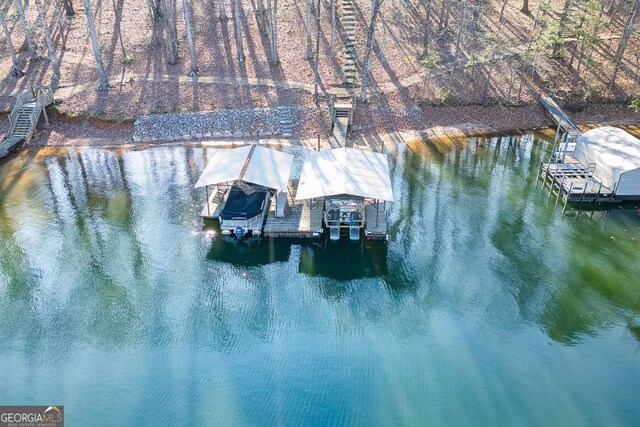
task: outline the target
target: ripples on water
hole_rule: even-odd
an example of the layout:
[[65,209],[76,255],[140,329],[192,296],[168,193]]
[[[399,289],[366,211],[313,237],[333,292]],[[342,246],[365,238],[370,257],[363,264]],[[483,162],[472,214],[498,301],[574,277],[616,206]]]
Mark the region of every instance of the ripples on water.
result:
[[0,164],[0,403],[65,404],[69,423],[165,423],[284,424],[405,423],[456,424],[630,423],[640,417],[635,397],[640,386],[638,306],[640,295],[638,245],[640,225],[638,209],[560,214],[535,185],[535,171],[549,143],[531,136],[479,139],[452,145],[416,143],[400,146],[393,156],[393,185],[397,200],[391,209],[389,246],[266,239],[239,245],[222,240],[214,224],[203,225],[198,215],[205,196],[191,187],[206,163],[206,148],[158,147],[137,150],[53,149],[25,152]]

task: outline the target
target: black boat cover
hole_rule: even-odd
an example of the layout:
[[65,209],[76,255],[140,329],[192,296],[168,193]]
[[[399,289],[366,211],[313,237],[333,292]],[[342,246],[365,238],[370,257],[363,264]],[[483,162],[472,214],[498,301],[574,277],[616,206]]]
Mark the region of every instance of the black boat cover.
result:
[[247,194],[234,185],[231,189],[225,205],[221,213],[221,218],[224,220],[230,220],[236,218],[240,218],[249,219],[263,212],[263,203],[266,203],[268,192],[266,191],[256,191],[250,194]]

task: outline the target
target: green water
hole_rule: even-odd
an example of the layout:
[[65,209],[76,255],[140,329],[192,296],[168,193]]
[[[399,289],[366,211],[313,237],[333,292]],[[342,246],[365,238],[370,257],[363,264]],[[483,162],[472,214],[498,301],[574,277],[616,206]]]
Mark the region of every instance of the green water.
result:
[[637,425],[640,421],[640,299],[640,212],[636,209],[573,213],[564,217],[535,186],[536,169],[542,155],[550,148],[546,141],[530,136],[473,140],[450,147],[420,143],[400,147],[393,155],[393,184],[397,199],[390,212],[389,247],[269,240],[239,245],[223,241],[212,225],[204,226],[198,215],[205,195],[192,189],[208,155],[201,148],[161,147],[136,150],[68,149],[27,151],[0,164],[0,404],[64,404],[68,425],[183,424],[229,425],[306,424],[549,425]]

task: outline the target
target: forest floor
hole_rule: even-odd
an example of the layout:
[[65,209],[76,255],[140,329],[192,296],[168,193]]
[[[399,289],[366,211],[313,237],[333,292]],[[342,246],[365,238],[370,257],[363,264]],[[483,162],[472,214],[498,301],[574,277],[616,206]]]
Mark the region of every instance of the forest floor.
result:
[[[81,2],[76,2],[76,15],[69,19],[63,17],[51,27],[61,66],[51,127],[39,130],[38,139],[55,146],[71,140],[130,141],[132,124],[137,116],[155,113],[288,106],[318,106],[297,129],[294,138],[326,136],[328,117],[327,99],[335,92],[342,91],[342,46],[345,35],[339,20],[332,49],[331,40],[330,2],[321,0],[319,61],[305,59],[305,1],[281,0],[278,13],[280,64],[269,65],[269,42],[253,1],[243,1],[238,17],[227,3],[228,21],[218,20],[217,0],[192,1],[192,19],[200,76],[191,79],[181,1],[176,10],[180,57],[177,65],[168,65],[164,46],[152,44],[152,24],[144,1],[130,2],[115,0],[94,3],[94,14],[111,87],[108,92],[97,91],[97,76],[93,52],[87,36],[85,15]],[[638,86],[634,65],[640,54],[640,43],[632,42],[613,91],[596,91],[604,85],[616,37],[603,34],[603,47],[591,59],[592,66],[581,73],[575,86],[575,70],[562,60],[538,60],[534,73],[529,74],[520,57],[527,45],[539,2],[531,1],[531,16],[519,12],[519,3],[507,4],[502,24],[497,19],[502,0],[487,0],[486,10],[463,31],[460,56],[453,52],[458,15],[452,13],[445,24],[439,21],[439,1],[434,1],[429,49],[437,54],[438,64],[427,71],[419,61],[424,51],[424,2],[416,0],[387,0],[382,5],[371,62],[370,88],[367,102],[357,104],[354,136],[431,129],[458,129],[466,134],[491,132],[504,133],[547,126],[551,123],[536,102],[539,92],[555,95],[579,123],[632,123],[638,119],[626,105]],[[14,96],[31,85],[50,84],[52,72],[42,41],[38,58],[27,61],[22,27],[15,21],[9,23],[12,40],[25,64],[23,78],[11,77],[11,62],[4,42],[0,48],[0,112],[10,112]],[[487,34],[499,31],[504,49],[490,67],[465,67],[461,61],[488,49]],[[356,1],[358,71],[361,72],[371,1]],[[246,62],[238,62],[234,35],[236,22],[241,24]],[[607,27],[612,34],[617,33],[625,18],[622,14]],[[312,92],[317,81],[321,100],[316,105]],[[0,135],[7,131],[7,119],[0,120]],[[37,21],[34,7],[27,12],[31,22]],[[55,10],[49,9],[49,19],[54,22]]]

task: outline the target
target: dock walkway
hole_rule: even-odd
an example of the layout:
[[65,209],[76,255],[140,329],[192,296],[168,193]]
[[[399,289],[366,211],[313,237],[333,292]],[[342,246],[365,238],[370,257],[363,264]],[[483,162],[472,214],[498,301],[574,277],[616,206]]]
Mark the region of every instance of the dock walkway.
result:
[[263,231],[263,234],[268,237],[290,237],[317,238],[321,236],[323,231],[323,222],[324,200],[313,200],[295,201],[295,198],[298,186],[298,180],[289,180],[288,206],[284,217],[276,217],[276,210],[275,203],[271,204]]
[[563,111],[553,99],[545,95],[540,95],[539,101],[547,113],[561,130],[570,137],[577,137],[582,133],[570,116]]

